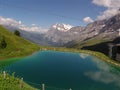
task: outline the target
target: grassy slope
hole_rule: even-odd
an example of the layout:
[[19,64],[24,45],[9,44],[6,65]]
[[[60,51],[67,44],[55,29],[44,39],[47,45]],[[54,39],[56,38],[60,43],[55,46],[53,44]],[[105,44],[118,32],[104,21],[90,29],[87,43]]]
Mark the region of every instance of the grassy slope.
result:
[[[1,59],[6,59],[10,58],[21,57],[31,54],[36,51],[40,49],[41,48],[37,45],[25,40],[22,38],[17,36],[10,32],[6,29],[4,27],[0,26],[0,41],[2,36],[6,37],[5,38],[6,43],[7,41],[7,47],[4,49],[0,49],[0,67],[4,66],[5,65],[9,64],[17,60],[19,59],[15,59],[3,60]],[[5,80],[3,77],[3,75],[4,74],[0,73],[0,90],[21,90],[19,84],[19,78],[14,78],[13,76],[9,76],[8,74],[8,76]],[[33,88],[24,82],[23,81],[23,86],[25,86],[21,89],[24,90],[35,90],[35,88]]]
[[98,38],[96,39],[92,39],[81,42],[76,43],[73,47],[76,48],[81,48],[85,46],[89,46],[101,43],[101,42],[105,42],[109,40],[105,40],[102,38]]
[[7,77],[5,78],[4,79],[3,74],[4,73],[0,72],[0,90],[38,90],[34,88],[24,82],[22,82],[22,87],[20,87],[21,83],[20,84],[20,79],[19,78],[15,78],[14,76],[14,72],[12,76],[11,74],[11,76],[7,74]]
[[25,40],[22,38],[17,36],[10,32],[6,29],[4,27],[0,26],[0,40],[2,36],[4,36],[7,43],[7,48],[3,49],[0,49],[0,59],[4,59],[8,58],[19,57],[28,55],[35,51],[39,50],[40,47],[37,45]]

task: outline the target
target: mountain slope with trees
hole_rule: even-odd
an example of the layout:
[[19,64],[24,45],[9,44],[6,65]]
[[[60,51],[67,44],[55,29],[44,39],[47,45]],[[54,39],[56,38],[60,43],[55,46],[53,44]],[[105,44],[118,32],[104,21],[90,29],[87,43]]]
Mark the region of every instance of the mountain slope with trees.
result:
[[40,47],[37,45],[28,41],[27,41],[11,32],[10,32],[5,28],[2,26],[0,26],[0,59],[4,59],[8,58],[19,57],[28,55],[38,50],[39,50]]

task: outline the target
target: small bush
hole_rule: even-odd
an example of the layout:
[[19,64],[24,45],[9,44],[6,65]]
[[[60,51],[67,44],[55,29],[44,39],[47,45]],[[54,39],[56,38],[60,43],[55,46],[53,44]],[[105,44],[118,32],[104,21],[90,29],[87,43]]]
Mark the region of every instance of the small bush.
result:
[[20,36],[20,32],[17,30],[15,30],[14,34],[18,36]]

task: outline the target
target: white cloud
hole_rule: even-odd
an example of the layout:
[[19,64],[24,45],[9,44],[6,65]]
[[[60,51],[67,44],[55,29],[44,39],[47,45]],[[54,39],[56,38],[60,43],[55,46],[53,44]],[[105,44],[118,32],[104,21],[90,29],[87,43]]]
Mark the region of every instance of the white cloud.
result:
[[93,0],[92,2],[97,5],[106,7],[110,7],[111,4],[111,0]]
[[103,12],[101,12],[103,13],[96,18],[99,20],[101,20],[109,18],[119,13],[120,13],[119,8],[120,10],[120,0],[92,0],[92,3],[96,4],[96,5],[105,7],[107,9]]
[[5,18],[0,16],[0,24],[4,26],[5,26],[9,27],[7,28],[18,29],[31,32],[38,33],[43,33],[47,31],[47,29],[44,29],[40,27],[35,25],[36,24],[33,24],[29,27],[23,24],[22,21],[17,21],[11,18]]
[[89,23],[93,22],[93,20],[89,17],[85,17],[83,20],[84,22]]
[[18,22],[10,18],[4,18],[0,16],[0,24],[3,25],[18,26],[20,25],[20,22]]
[[101,60],[97,60],[97,58],[95,59],[94,57],[93,61],[99,70],[93,71],[89,71],[84,73],[84,75],[85,75],[98,82],[101,82],[106,84],[110,84],[115,83],[113,84],[117,86],[120,87],[120,79],[119,81],[120,76],[119,78],[120,72],[118,70],[112,67],[108,64],[104,62]]
[[36,26],[36,24],[31,24],[32,26]]
[[118,10],[113,8],[114,9],[108,9],[101,14],[103,15],[100,15],[96,18],[99,20],[107,19],[117,14],[118,14]]
[[94,0],[91,2],[99,6],[103,6],[109,8],[120,8],[120,4],[119,6],[120,2],[120,0]]
[[19,24],[22,24],[22,21],[18,21]]

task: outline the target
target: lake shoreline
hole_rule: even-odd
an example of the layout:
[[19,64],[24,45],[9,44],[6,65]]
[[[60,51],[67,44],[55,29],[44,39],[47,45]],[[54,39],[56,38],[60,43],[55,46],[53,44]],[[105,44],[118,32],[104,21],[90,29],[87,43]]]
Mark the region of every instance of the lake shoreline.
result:
[[[17,58],[10,58],[5,60],[0,60],[0,64],[2,62],[2,63],[6,63],[6,65],[12,64],[11,63],[13,63],[23,58],[30,56],[38,52],[41,52],[41,51],[53,51],[53,52],[63,52],[63,53],[68,53],[68,52],[73,54],[84,53],[84,54],[88,54],[94,56],[100,59],[100,60],[102,60],[112,65],[120,67],[120,63],[109,58],[109,57],[107,57],[107,56],[99,52],[95,52],[95,51],[89,51],[89,50],[76,50],[76,49],[67,49],[66,48],[63,50],[63,48],[62,49],[61,48],[59,49],[57,48],[57,49],[46,49],[46,50],[39,50],[39,51],[36,51],[31,54],[30,54],[26,56],[17,57]],[[2,61],[3,61],[3,62]]]
[[52,47],[48,48],[43,48],[38,51],[38,50],[28,55],[24,55],[16,57],[13,56],[13,58],[11,56],[9,59],[9,57],[1,60],[0,58],[0,61],[7,61],[5,60],[10,61],[8,60],[14,59],[18,60],[18,59],[27,57],[32,55],[40,51],[50,51],[63,52],[77,53],[83,53],[92,55],[100,59],[105,61],[106,62],[116,66],[119,66],[120,68],[120,62],[113,60],[107,56],[100,52],[93,51],[89,50],[79,50],[71,48],[65,48],[59,47],[61,48],[55,48]]
[[[108,77],[110,72],[109,72],[112,68],[111,74],[117,74],[113,72],[119,68],[114,67],[106,62],[97,58],[93,55],[99,55],[90,51],[78,51],[77,49],[76,52],[61,51],[61,52],[57,50],[56,51],[52,50],[44,50],[36,53],[31,56],[21,59],[21,61],[16,62],[8,66],[6,66],[4,70],[7,71],[7,70],[12,72],[9,73],[15,72],[17,76],[18,75],[23,77],[25,82],[27,82],[31,85],[29,82],[35,83],[40,85],[43,83],[47,86],[49,86],[61,88],[67,88],[71,87],[71,83],[69,86],[67,83],[72,82],[72,83],[78,82],[74,85],[73,83],[72,89],[75,89],[77,84],[77,83],[81,83],[83,79],[83,82],[85,83],[93,82],[94,84],[94,79],[89,79],[91,75],[96,75],[97,72],[98,74],[100,69],[101,75],[100,73],[100,78],[104,77],[104,73],[105,73],[105,77]],[[82,83],[80,87],[78,84],[78,88],[84,88],[86,87],[86,84],[84,84]],[[39,88],[39,86],[33,85],[33,87]],[[98,79],[98,86],[101,85]],[[61,83],[64,79],[64,83],[62,85]],[[58,83],[56,82],[61,81]],[[86,52],[88,53],[86,54],[85,52]],[[99,56],[101,56],[100,53]],[[70,78],[73,77],[73,79]],[[111,79],[112,78],[108,79],[111,80]],[[53,83],[53,85],[50,84]],[[93,84],[91,83],[90,83],[91,85]],[[115,86],[113,85],[112,85],[113,87]],[[98,88],[97,85],[96,88]],[[108,88],[110,87],[108,86],[107,86]],[[89,54],[92,53],[94,54]],[[83,77],[85,78],[80,78]],[[114,89],[109,89],[112,90]],[[109,66],[109,70],[108,68]],[[67,80],[66,78],[67,76]],[[103,83],[104,85],[104,82]],[[64,86],[65,85],[67,86]]]
[[57,52],[61,51],[59,52],[65,52],[78,53],[83,53],[92,55],[110,64],[113,65],[120,67],[120,62],[118,61],[116,61],[110,58],[104,54],[100,52],[88,50],[79,50],[73,49],[70,49],[66,50],[62,50],[64,51],[58,50],[51,50],[54,51],[59,51]]

